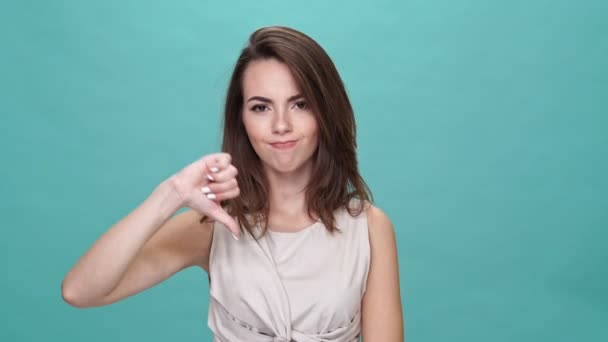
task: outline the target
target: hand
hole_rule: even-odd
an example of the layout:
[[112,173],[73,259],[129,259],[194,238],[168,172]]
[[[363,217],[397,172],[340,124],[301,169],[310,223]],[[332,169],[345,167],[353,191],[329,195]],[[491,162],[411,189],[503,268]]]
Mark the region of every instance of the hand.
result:
[[226,153],[217,153],[204,156],[184,168],[169,179],[172,185],[182,200],[184,205],[224,224],[232,233],[238,237],[240,236],[240,230],[238,225],[234,219],[224,211],[220,204],[222,200],[234,198],[238,196],[240,192],[236,179],[237,169],[231,163],[231,156]]

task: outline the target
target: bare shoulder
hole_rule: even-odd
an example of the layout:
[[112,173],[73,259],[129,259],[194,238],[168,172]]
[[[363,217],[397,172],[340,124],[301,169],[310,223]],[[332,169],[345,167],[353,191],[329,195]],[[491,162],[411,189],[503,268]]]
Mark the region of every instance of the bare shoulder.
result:
[[[197,266],[208,272],[209,258],[213,237],[214,221],[207,219],[201,222],[203,216],[194,210],[189,209],[180,214],[180,218],[175,217],[176,220],[183,220],[183,225],[184,229],[180,238],[181,243],[184,249],[192,251],[194,253],[189,264],[184,266]],[[179,221],[175,223],[179,225]]]
[[187,209],[169,219],[152,237],[146,244],[142,251],[144,255],[155,256],[154,261],[159,265],[167,269],[167,271],[172,273],[191,266],[198,266],[207,271],[209,254],[213,232],[213,222],[208,220],[201,222],[202,216],[203,215],[192,209]]
[[[392,242],[387,240],[394,240],[395,233],[393,224],[386,213],[376,206],[372,204],[366,202],[366,210],[370,239],[382,241],[387,242]],[[374,243],[371,240],[370,243]]]
[[201,223],[202,215],[193,209],[188,209],[176,215],[175,215],[160,228],[144,247],[149,254],[158,256],[157,262],[168,268],[168,271],[175,272],[188,267],[194,266],[198,266],[207,271],[209,254],[213,232],[213,222],[206,220]]
[[404,341],[404,325],[401,302],[397,246],[394,227],[387,214],[377,207],[369,204],[366,210],[370,244],[370,266],[365,293],[362,302],[362,333],[363,341]]
[[106,296],[92,304],[86,306],[100,306],[116,302],[145,290],[160,283],[180,271],[191,266],[198,266],[206,270],[208,269],[209,252],[213,233],[213,226],[211,222],[200,222],[203,216],[192,210],[187,210],[172,217],[160,227],[158,231],[147,241],[135,258],[125,274],[113,290]]

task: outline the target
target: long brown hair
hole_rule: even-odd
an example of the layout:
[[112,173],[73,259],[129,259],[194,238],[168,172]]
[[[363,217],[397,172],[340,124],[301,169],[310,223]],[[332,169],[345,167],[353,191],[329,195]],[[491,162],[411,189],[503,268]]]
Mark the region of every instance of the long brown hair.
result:
[[[242,120],[243,100],[242,78],[245,70],[251,61],[273,58],[286,64],[315,114],[319,129],[317,149],[313,155],[314,163],[311,179],[305,193],[308,215],[312,219],[315,212],[331,234],[335,229],[334,210],[345,207],[352,216],[359,215],[367,202],[373,202],[372,192],[359,174],[356,153],[356,127],[353,110],[340,76],[329,56],[322,47],[307,35],[288,27],[274,26],[261,28],[251,34],[248,44],[242,51],[236,63],[228,88],[224,110],[222,151],[231,154],[233,164],[238,170],[237,180],[240,190],[240,196],[221,202],[228,214],[237,218],[239,224],[251,234],[253,226],[262,223],[262,235],[267,231],[269,210],[269,185],[260,160],[249,140]],[[358,206],[350,206],[352,199],[358,199]]]

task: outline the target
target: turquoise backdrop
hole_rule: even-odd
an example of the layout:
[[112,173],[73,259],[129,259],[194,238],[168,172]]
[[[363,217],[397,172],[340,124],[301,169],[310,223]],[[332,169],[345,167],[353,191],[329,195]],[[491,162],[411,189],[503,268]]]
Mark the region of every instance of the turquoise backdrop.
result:
[[288,25],[309,34],[327,50],[341,72],[356,112],[361,172],[373,190],[377,204],[393,221],[398,241],[402,297],[407,341],[608,341],[608,199],[608,3],[604,1],[451,1],[443,0],[407,1],[76,1],[8,1],[0,3],[0,141],[3,167],[0,180],[2,295],[0,341],[212,341],[207,324],[208,284],[205,272],[190,268],[153,288],[115,304],[93,309],[76,309],[61,301],[60,284],[67,271],[100,235],[144,200],[158,183],[202,155],[220,150],[220,115],[228,78],[238,53],[253,30],[266,25]]

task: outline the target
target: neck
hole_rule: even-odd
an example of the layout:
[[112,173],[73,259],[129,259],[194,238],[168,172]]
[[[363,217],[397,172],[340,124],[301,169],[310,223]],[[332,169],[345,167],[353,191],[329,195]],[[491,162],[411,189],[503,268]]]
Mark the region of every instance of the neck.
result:
[[290,173],[279,173],[268,168],[266,170],[266,175],[270,186],[269,193],[269,199],[270,211],[269,216],[289,217],[293,218],[298,217],[307,216],[307,208],[305,196],[305,191],[310,179],[312,170],[312,163],[306,163],[304,166]]

